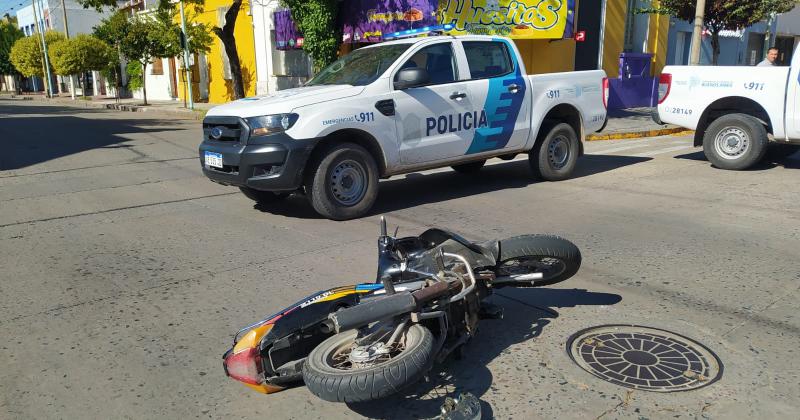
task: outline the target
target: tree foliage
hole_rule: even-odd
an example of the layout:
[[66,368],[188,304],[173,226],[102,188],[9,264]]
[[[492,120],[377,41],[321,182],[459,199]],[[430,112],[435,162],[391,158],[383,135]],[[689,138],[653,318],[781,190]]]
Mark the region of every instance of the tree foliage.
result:
[[[723,30],[733,30],[742,29],[769,18],[771,14],[788,12],[797,5],[797,0],[706,0],[704,24],[712,35],[713,63],[716,65],[720,51],[719,32]],[[645,12],[667,14],[686,21],[693,22],[695,18],[696,6],[696,0],[661,0],[655,8],[641,10]]]
[[49,58],[55,72],[61,75],[70,75],[81,74],[93,70],[101,70],[106,68],[114,52],[109,45],[92,35],[80,34],[75,37],[57,42],[51,45],[48,51]]
[[303,49],[312,57],[315,71],[320,70],[337,59],[337,55],[341,37],[341,31],[337,29],[336,20],[339,4],[338,0],[281,0],[283,5],[291,10],[292,17],[304,38]]
[[[38,34],[33,36],[25,37],[18,39],[12,47],[9,55],[12,63],[17,70],[23,75],[27,77],[35,76],[39,77],[43,77],[43,66],[42,62],[43,56],[41,46],[41,39]],[[62,33],[54,31],[47,31],[45,34],[45,41],[49,47],[65,39]]]
[[[127,32],[120,42],[120,50],[127,59],[140,62],[142,69],[142,74],[146,74],[147,65],[153,58],[160,57],[168,57],[174,54],[174,48],[173,44],[175,40],[170,37],[171,32],[165,29],[163,25],[156,20],[140,16],[130,20]],[[146,88],[146,84],[143,77],[142,87],[145,106],[147,103]]]
[[16,41],[24,37],[23,32],[17,27],[16,18],[10,18],[8,19],[0,19],[0,75],[16,75],[18,72],[12,63],[9,57],[11,49]]

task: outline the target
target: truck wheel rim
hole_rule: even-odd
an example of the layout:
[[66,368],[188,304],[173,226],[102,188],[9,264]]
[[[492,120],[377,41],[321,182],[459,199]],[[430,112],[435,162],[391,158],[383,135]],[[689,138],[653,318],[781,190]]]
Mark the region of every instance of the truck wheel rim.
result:
[[548,158],[552,167],[556,169],[561,169],[567,164],[570,154],[570,150],[568,140],[565,136],[559,136],[554,138],[548,146]]
[[717,154],[723,158],[731,160],[739,158],[747,152],[750,146],[750,140],[748,134],[739,128],[735,127],[727,127],[719,132],[715,139],[715,147]]
[[335,200],[341,204],[346,206],[350,206],[359,203],[364,196],[366,192],[367,181],[366,172],[363,166],[354,160],[346,160],[341,162],[332,170],[330,178],[330,189]]

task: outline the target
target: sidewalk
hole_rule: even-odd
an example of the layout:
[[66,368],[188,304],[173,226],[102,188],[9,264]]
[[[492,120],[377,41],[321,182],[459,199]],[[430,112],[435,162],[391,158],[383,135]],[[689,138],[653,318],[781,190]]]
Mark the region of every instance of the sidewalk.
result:
[[147,112],[151,113],[156,112],[160,115],[167,115],[193,119],[202,119],[207,111],[217,104],[199,103],[194,104],[195,109],[193,110],[184,107],[183,101],[157,101],[149,100],[147,106],[142,105],[143,100],[132,98],[120,99],[118,100],[112,97],[88,97],[84,100],[82,96],[77,96],[74,100],[69,96],[56,96],[52,98],[48,98],[41,94],[24,95],[2,94],[0,98],[8,98],[12,99],[42,101],[55,104],[85,108],[102,108],[121,111],[136,112]]
[[[201,120],[207,111],[218,104],[195,103],[195,111],[184,108],[182,101],[150,101],[148,106],[141,105],[142,101],[138,99],[122,99],[89,97],[85,100],[79,97],[74,100],[67,96],[61,97],[47,98],[43,95],[16,95],[1,94],[0,98],[10,98],[26,100],[36,100],[72,106],[91,108],[103,108],[134,112],[156,112],[160,115],[166,115]],[[586,141],[630,139],[635,138],[660,136],[688,132],[686,129],[672,125],[658,125],[651,119],[653,108],[633,108],[633,109],[609,111],[609,120],[603,132],[587,134]]]
[[609,118],[608,123],[603,131],[599,133],[594,133],[587,135],[586,141],[628,139],[635,138],[661,136],[690,131],[680,127],[668,124],[660,125],[654,122],[651,117],[654,108],[632,108],[623,110],[612,110],[608,112]]

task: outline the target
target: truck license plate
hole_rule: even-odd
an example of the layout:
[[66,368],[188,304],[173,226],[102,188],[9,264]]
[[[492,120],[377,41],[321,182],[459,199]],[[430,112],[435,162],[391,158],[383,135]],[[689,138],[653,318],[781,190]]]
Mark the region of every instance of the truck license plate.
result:
[[223,168],[223,158],[222,154],[206,151],[204,154],[204,159],[206,166],[218,168]]

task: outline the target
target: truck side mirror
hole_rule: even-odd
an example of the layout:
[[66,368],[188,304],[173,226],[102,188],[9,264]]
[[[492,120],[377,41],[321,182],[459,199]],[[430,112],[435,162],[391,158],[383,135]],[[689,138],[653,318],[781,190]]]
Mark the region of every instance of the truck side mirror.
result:
[[430,83],[430,77],[428,71],[423,68],[408,68],[401,70],[397,73],[394,84],[395,89],[402,90],[426,85]]

